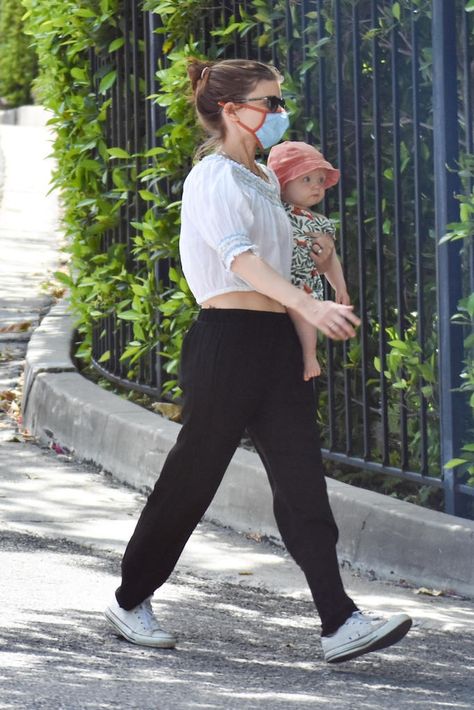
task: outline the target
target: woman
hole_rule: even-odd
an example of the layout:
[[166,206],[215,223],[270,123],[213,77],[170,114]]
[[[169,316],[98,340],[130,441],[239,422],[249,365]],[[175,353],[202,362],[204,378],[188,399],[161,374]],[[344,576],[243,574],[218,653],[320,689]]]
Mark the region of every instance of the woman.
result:
[[266,469],[273,494],[276,521],[287,549],[304,571],[321,620],[323,652],[327,661],[336,663],[396,642],[406,634],[412,621],[403,614],[384,621],[362,614],[343,589],[336,553],[337,529],[328,501],[315,415],[312,383],[303,381],[301,348],[288,312],[294,311],[328,336],[340,341],[354,336],[359,321],[350,307],[315,299],[289,283],[292,245],[291,227],[279,197],[276,175],[254,160],[257,147],[266,149],[280,140],[289,124],[280,90],[281,77],[273,67],[250,60],[227,60],[212,64],[191,60],[189,70],[198,118],[211,136],[204,149],[212,152],[195,165],[186,179],[183,194],[180,251],[184,273],[202,311],[183,341],[180,378],[183,391],[183,426],[142,513],[122,560],[122,582],[105,614],[118,632],[133,643],[158,647],[174,647],[175,637],[160,628],[151,608],[151,595],[170,575],[188,539],[210,503],[245,430],[249,433]]

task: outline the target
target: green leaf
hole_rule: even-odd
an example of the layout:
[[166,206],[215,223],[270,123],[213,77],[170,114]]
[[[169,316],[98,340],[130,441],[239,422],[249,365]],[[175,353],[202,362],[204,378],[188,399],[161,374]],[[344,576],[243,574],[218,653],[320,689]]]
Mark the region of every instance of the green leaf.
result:
[[147,295],[147,291],[143,285],[137,284],[136,283],[131,285],[132,290],[135,295],[140,296],[145,296]]
[[126,151],[124,149],[115,147],[116,148],[111,148],[107,149],[108,154],[113,158],[117,158],[130,159],[131,155]]
[[167,153],[166,149],[162,147],[156,147],[149,150],[144,153],[145,157],[151,157],[162,154]]
[[466,3],[465,11],[468,12],[473,12],[474,10],[474,0],[469,0],[467,4]]
[[125,40],[123,37],[119,37],[111,42],[109,45],[108,50],[110,54],[123,46],[125,42]]
[[462,203],[460,206],[460,217],[462,222],[468,222],[470,218],[472,211],[472,207],[466,203]]
[[453,235],[452,233],[448,233],[439,239],[438,244],[443,244],[453,239]]
[[85,70],[78,67],[73,67],[71,70],[71,76],[80,81],[84,82],[88,81],[88,78]]
[[394,2],[392,6],[392,14],[395,19],[399,21],[400,21],[400,3],[398,2]]
[[142,199],[146,201],[155,201],[160,198],[155,194],[147,190],[139,190],[139,194]]
[[118,318],[125,320],[132,321],[138,320],[141,318],[141,314],[136,312],[137,311],[129,310],[117,314]]
[[91,10],[86,8],[78,8],[74,9],[74,14],[80,17],[87,18],[91,18],[96,17],[95,13]]
[[384,220],[382,230],[384,234],[390,234],[391,232],[391,228],[392,224],[390,218],[389,220],[388,218]]
[[145,331],[144,330],[138,322],[135,322],[133,325],[134,336],[135,338],[139,338],[141,341],[145,341],[146,339]]
[[427,363],[422,363],[419,365],[419,369],[422,376],[427,382],[435,382],[436,380],[436,375],[433,371],[433,368]]
[[463,303],[468,313],[471,318],[474,318],[474,293],[472,293]]
[[54,272],[54,276],[57,280],[70,288],[74,286],[74,283],[70,275],[65,273],[61,271]]
[[179,281],[179,275],[177,271],[174,267],[171,267],[168,272],[168,275],[171,281],[175,282],[173,283],[178,283]]
[[103,77],[100,82],[99,87],[99,93],[104,93],[113,86],[116,80],[117,76],[117,70],[112,70]]
[[241,23],[234,22],[229,25],[221,32],[222,36],[226,36],[235,32],[239,30],[241,26]]
[[452,469],[456,467],[464,464],[467,463],[467,459],[456,458],[454,458],[450,460],[444,465],[444,468],[448,469]]
[[398,340],[392,340],[388,342],[388,345],[393,348],[397,349],[403,352],[409,352],[409,347],[407,343],[403,341],[396,339]]

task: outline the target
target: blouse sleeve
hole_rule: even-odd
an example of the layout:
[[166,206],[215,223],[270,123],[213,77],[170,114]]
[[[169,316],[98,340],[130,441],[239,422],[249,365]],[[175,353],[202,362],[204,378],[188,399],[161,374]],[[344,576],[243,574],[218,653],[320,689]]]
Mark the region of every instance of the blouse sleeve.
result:
[[208,245],[216,251],[226,271],[230,271],[234,258],[243,252],[250,251],[258,255],[258,249],[251,239],[251,231],[254,219],[249,197],[232,169],[232,163],[215,160],[201,167],[187,184],[183,196],[183,205],[196,230]]

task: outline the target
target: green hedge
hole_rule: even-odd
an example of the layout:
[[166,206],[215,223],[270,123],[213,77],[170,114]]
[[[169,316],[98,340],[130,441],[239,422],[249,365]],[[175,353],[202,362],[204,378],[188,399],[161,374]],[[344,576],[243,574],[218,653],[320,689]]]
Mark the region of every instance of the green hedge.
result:
[[35,50],[31,47],[31,39],[24,32],[23,16],[25,12],[21,0],[0,0],[0,100],[3,105],[9,107],[15,107],[31,103],[32,99],[31,90],[33,81],[37,72],[37,59]]
[[[72,304],[77,316],[78,328],[84,339],[83,354],[90,356],[92,326],[108,306],[112,307],[117,294],[131,286],[135,278],[125,270],[123,249],[117,248],[104,252],[102,235],[117,222],[118,209],[123,202],[114,191],[107,188],[115,168],[104,135],[104,122],[111,101],[105,99],[100,106],[94,93],[89,50],[114,54],[114,40],[120,40],[119,21],[119,4],[117,0],[78,3],[70,0],[23,0],[27,10],[26,27],[34,42],[38,54],[39,70],[36,88],[40,102],[52,112],[50,122],[55,132],[53,154],[57,162],[52,182],[60,193],[63,207],[62,222],[71,254],[71,275],[62,277],[70,288]],[[104,65],[99,81],[102,96],[114,81],[114,72]]]

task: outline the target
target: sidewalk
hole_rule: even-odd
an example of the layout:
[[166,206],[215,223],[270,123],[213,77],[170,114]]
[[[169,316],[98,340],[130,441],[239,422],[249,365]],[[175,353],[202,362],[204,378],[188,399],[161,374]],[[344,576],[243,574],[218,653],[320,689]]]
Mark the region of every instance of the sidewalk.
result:
[[[175,573],[159,594],[160,616],[179,636],[178,651],[158,653],[119,641],[103,622],[102,611],[118,581],[119,560],[144,501],[143,495],[78,459],[90,457],[85,446],[92,445],[110,456],[108,469],[115,475],[124,451],[118,444],[122,436],[132,451],[142,449],[140,463],[150,477],[162,453],[155,450],[159,437],[172,441],[178,426],[98,389],[71,370],[62,307],[37,327],[28,354],[30,392],[26,412],[45,442],[51,443],[47,423],[56,437],[61,427],[77,437],[77,456],[59,455],[30,441],[19,441],[14,425],[0,415],[0,564],[2,570],[0,636],[1,709],[83,710],[87,708],[158,710],[210,707],[226,710],[268,710],[328,706],[333,710],[358,710],[362,708],[432,709],[435,705],[466,709],[472,706],[474,647],[474,602],[455,596],[436,596],[417,579],[415,587],[378,579],[381,555],[374,554],[370,575],[358,575],[346,564],[342,570],[345,586],[361,607],[383,612],[403,609],[414,616],[415,626],[403,644],[334,669],[323,664],[318,643],[318,625],[304,577],[281,547],[262,539],[242,504],[238,514],[248,527],[249,537],[205,521],[198,527],[187,546]],[[2,333],[0,348],[0,391],[16,387],[26,340],[49,304],[48,297],[38,295],[39,284],[56,268],[58,237],[56,231],[57,205],[53,197],[46,199],[45,129],[0,125],[0,151],[6,158],[4,201],[0,207],[0,248],[2,256],[0,279],[1,326],[33,322],[29,330]],[[236,462],[258,479],[260,469],[250,452],[240,452]],[[452,537],[452,553],[470,572],[473,551],[456,548]],[[263,477],[253,489],[266,517]],[[387,516],[384,527],[400,544],[400,535]],[[463,521],[448,520],[453,532],[464,530]],[[409,507],[416,525],[419,508]],[[397,518],[396,502],[388,501]],[[144,478],[136,486],[149,486]]]

